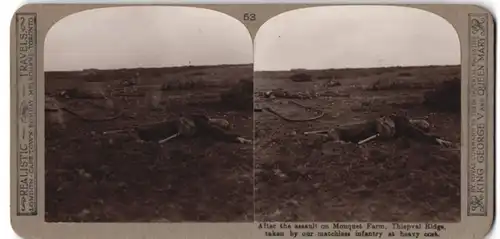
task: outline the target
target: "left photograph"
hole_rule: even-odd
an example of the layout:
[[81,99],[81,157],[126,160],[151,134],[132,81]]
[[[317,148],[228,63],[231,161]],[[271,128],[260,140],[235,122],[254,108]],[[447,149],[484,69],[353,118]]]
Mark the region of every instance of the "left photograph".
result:
[[45,93],[45,218],[47,222],[252,222],[254,218],[253,189],[253,47],[251,37],[244,25],[228,15],[210,10],[188,7],[138,6],[134,7],[116,7],[88,10],[64,17],[52,27],[46,36],[44,49]]

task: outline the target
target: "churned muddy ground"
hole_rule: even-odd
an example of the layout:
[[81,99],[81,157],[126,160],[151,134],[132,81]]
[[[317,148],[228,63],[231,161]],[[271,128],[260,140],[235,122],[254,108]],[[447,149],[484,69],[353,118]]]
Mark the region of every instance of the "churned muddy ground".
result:
[[[296,100],[304,105],[316,107],[324,111],[326,116],[314,121],[304,122],[287,122],[265,111],[255,113],[256,209],[256,220],[261,221],[454,221],[460,220],[460,112],[451,106],[445,105],[438,109],[426,107],[422,103],[425,93],[437,89],[443,81],[460,77],[460,66],[363,69],[347,69],[303,72],[313,77],[311,81],[299,82],[290,80],[291,72],[257,72],[254,80],[256,95],[255,103],[257,108],[268,106],[291,118],[310,118],[316,114],[290,103],[287,99],[261,97],[261,92],[281,88],[293,92],[306,91],[318,93],[323,96],[312,99]],[[321,143],[316,136],[305,136],[302,132],[325,129],[339,125],[349,124],[371,119],[398,110],[405,111],[409,116],[419,119],[427,118],[431,125],[431,132],[455,144],[454,148],[442,148],[403,138],[386,141],[376,140],[360,145],[349,143]],[[432,100],[455,105],[461,101],[459,88]],[[339,83],[326,85],[332,79]]]
[[[221,102],[219,94],[228,90],[242,79],[252,77],[253,70],[251,65],[237,66],[189,67],[154,69],[132,69],[99,71],[95,79],[83,80],[80,72],[46,72],[46,94],[54,96],[58,91],[75,87],[88,89],[119,92],[107,101],[103,99],[58,99],[86,117],[99,118],[111,115],[119,108],[125,113],[117,119],[103,122],[86,122],[66,112],[57,114],[50,112],[46,114],[45,144],[46,148],[45,166],[46,172],[46,220],[53,222],[69,221],[74,222],[136,222],[167,221],[177,222],[186,221],[226,222],[253,221],[253,168],[252,145],[232,144],[200,138],[172,140],[161,147],[154,143],[138,143],[134,135],[130,133],[103,135],[105,131],[128,128],[138,125],[173,119],[181,114],[204,110],[209,116],[225,118],[234,126],[232,130],[248,138],[252,137],[253,124],[251,102],[249,108],[243,110]],[[138,71],[141,77],[133,88],[127,81]],[[156,85],[169,82],[169,89],[160,90]]]

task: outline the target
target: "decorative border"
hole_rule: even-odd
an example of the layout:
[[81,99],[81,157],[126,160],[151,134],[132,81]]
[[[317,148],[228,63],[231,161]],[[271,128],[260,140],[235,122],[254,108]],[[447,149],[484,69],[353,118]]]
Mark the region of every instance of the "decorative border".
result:
[[16,43],[17,59],[16,63],[17,83],[17,89],[16,100],[17,104],[16,111],[18,117],[17,126],[17,152],[17,215],[20,216],[36,216],[38,213],[37,166],[37,80],[37,48],[37,36],[36,13],[18,13],[16,16]]
[[487,171],[488,151],[488,129],[487,120],[489,115],[488,94],[488,43],[488,14],[469,14],[468,18],[469,22],[469,85],[468,89],[469,129],[468,135],[469,145],[467,180],[468,184],[467,193],[467,216],[487,216],[488,212],[487,209],[488,187],[487,183],[488,177]]

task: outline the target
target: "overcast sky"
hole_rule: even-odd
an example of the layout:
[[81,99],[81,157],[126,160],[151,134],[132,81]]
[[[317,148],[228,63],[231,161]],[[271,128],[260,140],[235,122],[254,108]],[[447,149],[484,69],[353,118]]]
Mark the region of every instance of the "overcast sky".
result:
[[49,32],[45,42],[45,70],[78,70],[88,68],[110,69],[117,68],[152,67],[187,65],[245,64],[253,62],[252,41],[247,30],[239,21],[228,16],[211,10],[176,7],[146,7],[121,7],[86,11],[71,15],[63,19],[54,25]]
[[[372,67],[402,65],[447,65],[460,63],[459,40],[453,27],[445,20],[434,14],[412,8],[378,6],[336,6],[304,9],[282,14],[265,23],[256,36],[255,65],[256,70],[285,70],[293,68],[308,68],[313,69],[355,67]],[[252,62],[252,45],[250,36],[244,26],[234,19],[214,11],[176,7],[122,7],[87,11],[75,14],[65,18],[56,24],[48,33],[45,48],[45,70],[78,70],[88,68],[110,69],[115,68],[154,67],[186,65],[245,64]]]
[[460,64],[460,48],[458,36],[452,25],[440,17],[431,13],[413,8],[382,6],[334,6],[328,7],[303,9],[279,15],[267,22],[260,28],[255,40],[256,49],[255,54],[255,69],[260,70],[280,70],[294,68],[322,69],[327,68],[366,67],[418,65],[439,65]]

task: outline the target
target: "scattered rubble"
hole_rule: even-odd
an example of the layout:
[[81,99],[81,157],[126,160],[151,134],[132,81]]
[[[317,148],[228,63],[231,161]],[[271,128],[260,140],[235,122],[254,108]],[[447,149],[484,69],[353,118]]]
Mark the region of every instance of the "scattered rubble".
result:
[[269,98],[275,98],[296,99],[311,99],[316,98],[320,95],[314,91],[296,92],[292,92],[285,90],[282,88],[278,88],[264,93],[264,97]]
[[335,80],[331,79],[333,80],[329,80],[326,84],[327,87],[333,87],[340,86],[341,84],[339,81]]

